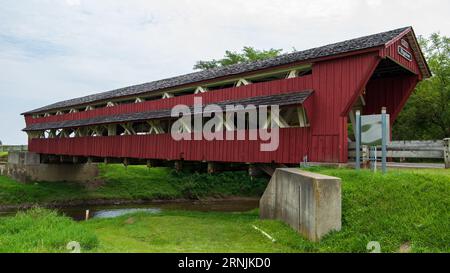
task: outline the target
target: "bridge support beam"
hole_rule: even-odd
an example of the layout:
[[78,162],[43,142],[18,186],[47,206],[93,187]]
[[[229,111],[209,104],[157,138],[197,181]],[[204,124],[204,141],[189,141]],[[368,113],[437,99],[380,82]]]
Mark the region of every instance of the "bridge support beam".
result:
[[176,171],[179,172],[182,170],[183,166],[183,161],[179,160],[176,160],[174,166]]
[[207,165],[207,173],[210,174],[215,173],[216,171],[216,164],[213,162],[208,162]]

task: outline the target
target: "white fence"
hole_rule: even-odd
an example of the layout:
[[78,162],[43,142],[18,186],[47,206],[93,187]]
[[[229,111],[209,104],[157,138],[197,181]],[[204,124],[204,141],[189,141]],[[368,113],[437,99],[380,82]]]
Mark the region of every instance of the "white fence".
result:
[[[450,139],[444,139],[446,140],[424,141],[394,141],[390,142],[387,146],[387,158],[397,158],[404,159],[408,158],[431,159],[441,159],[446,163],[446,168],[450,168]],[[354,141],[349,144],[349,152],[348,154],[349,158],[355,158],[355,149],[356,145]],[[369,157],[369,147],[363,145],[362,150],[362,157],[368,159]],[[381,147],[377,147],[377,158],[381,158]]]

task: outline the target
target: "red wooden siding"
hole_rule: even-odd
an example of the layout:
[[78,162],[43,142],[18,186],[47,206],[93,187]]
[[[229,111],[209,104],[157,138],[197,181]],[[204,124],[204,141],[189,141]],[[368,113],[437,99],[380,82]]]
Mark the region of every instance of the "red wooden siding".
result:
[[391,123],[393,123],[397,117],[407,100],[418,83],[418,76],[396,76],[398,77],[384,78],[370,80],[367,85],[365,98],[366,104],[363,114],[369,115],[372,114],[379,114],[382,107],[387,107],[387,113],[391,114]]
[[311,122],[311,141],[311,155],[310,160],[320,162],[347,162],[347,118],[349,109],[362,91],[372,73],[379,61],[377,54],[365,54],[326,62],[318,63],[313,66],[314,109],[314,115]]
[[188,95],[165,99],[156,100],[139,103],[130,103],[111,107],[107,107],[86,111],[32,119],[31,117],[26,117],[27,124],[51,122],[69,120],[74,120],[90,118],[100,116],[147,111],[161,109],[169,109],[178,104],[193,105],[193,101],[194,96],[203,97],[203,103],[211,103],[234,99],[240,99],[250,97],[269,95],[299,91],[312,88],[312,75],[307,75],[302,77],[290,79],[285,79],[242,86],[217,90],[195,95]]
[[[391,45],[386,48],[381,52],[382,56],[386,56],[389,57],[404,67],[408,69],[414,73],[418,75],[421,75],[420,70],[411,47],[405,49],[411,53],[412,57],[412,61],[410,61],[405,58],[398,53],[398,47],[401,46],[401,40],[403,39],[399,39]],[[406,38],[405,36],[405,40],[407,40]]]
[[280,130],[280,139],[278,151],[264,152],[260,151],[261,141],[236,140],[212,141],[201,140],[181,141],[174,141],[170,134],[96,137],[66,138],[33,139],[29,141],[29,149],[37,153],[80,156],[115,157],[174,160],[182,159],[192,161],[241,162],[245,163],[249,162],[260,163],[267,162],[290,163],[300,163],[303,157],[308,154],[309,128],[287,128]]

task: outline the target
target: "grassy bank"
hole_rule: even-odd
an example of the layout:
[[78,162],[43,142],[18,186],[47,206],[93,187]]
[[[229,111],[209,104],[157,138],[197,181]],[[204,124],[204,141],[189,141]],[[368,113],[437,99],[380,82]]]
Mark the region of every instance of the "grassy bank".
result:
[[0,161],[6,161],[8,156],[8,152],[0,152]]
[[24,213],[19,213],[14,217],[6,217],[0,219],[0,252],[67,252],[66,245],[72,241],[77,241],[82,245],[85,251],[92,250],[98,246],[98,239],[95,233],[68,218],[58,215],[54,212],[37,208]]
[[[242,213],[233,213],[174,211],[164,211],[158,214],[141,214],[127,215],[113,219],[94,219],[86,222],[72,223],[86,232],[84,240],[89,242],[83,250],[90,252],[276,252],[367,252],[367,243],[371,241],[380,242],[382,252],[397,252],[401,250],[411,252],[450,252],[450,170],[411,170],[391,171],[385,176],[364,171],[357,173],[353,170],[312,168],[311,171],[342,177],[343,196],[342,205],[343,226],[341,232],[334,232],[325,237],[320,243],[312,243],[303,239],[286,225],[278,221],[259,220],[257,211]],[[52,245],[47,242],[58,233],[65,233],[63,226],[56,225],[51,232],[43,232],[40,236],[41,245],[50,246],[42,249],[49,251],[61,251],[60,244]],[[271,241],[252,226],[260,228],[275,238],[276,242]],[[10,235],[0,232],[0,243],[7,241]],[[93,240],[87,240],[93,233],[99,242],[95,245]],[[31,237],[28,244],[32,245],[38,237]],[[11,249],[23,249],[17,248],[10,244]],[[0,230],[4,220],[0,220]]]
[[130,166],[126,168],[122,165],[100,165],[100,183],[96,185],[85,186],[79,184],[63,182],[38,182],[26,184],[19,183],[5,176],[0,176],[0,205],[10,205],[28,203],[46,203],[76,200],[118,199],[131,200],[141,199],[145,200],[160,199],[175,199],[182,198],[195,199],[207,197],[246,196],[259,196],[264,190],[268,179],[250,179],[246,172],[227,172],[211,175],[203,173],[177,173],[168,168],[148,168],[144,166]]

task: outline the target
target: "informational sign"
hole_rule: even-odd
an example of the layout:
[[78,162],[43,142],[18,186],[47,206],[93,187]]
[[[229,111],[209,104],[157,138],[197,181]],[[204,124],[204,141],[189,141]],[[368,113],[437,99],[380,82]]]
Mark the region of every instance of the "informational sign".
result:
[[412,55],[408,50],[401,46],[399,46],[398,49],[398,54],[400,55],[409,61],[412,61]]
[[[362,115],[361,118],[361,144],[371,146],[380,146],[382,143],[382,115]],[[386,114],[387,138],[389,141],[390,137],[390,121],[389,123],[390,118],[389,114]]]

